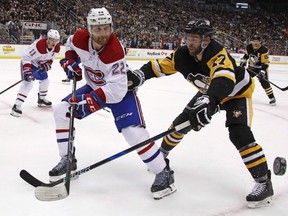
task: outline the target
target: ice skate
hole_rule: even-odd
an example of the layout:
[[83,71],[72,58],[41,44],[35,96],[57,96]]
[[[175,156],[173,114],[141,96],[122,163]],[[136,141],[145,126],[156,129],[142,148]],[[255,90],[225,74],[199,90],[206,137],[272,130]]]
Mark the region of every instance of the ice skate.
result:
[[[59,163],[50,171],[49,170],[50,182],[54,182],[64,177],[65,177],[67,169],[68,161],[68,156],[63,156],[65,157],[62,157]],[[74,173],[76,171],[77,167],[77,160],[73,155],[72,163],[70,164],[71,172],[72,173]],[[77,179],[79,177],[77,176],[73,177],[75,178],[71,178],[71,180]]]
[[39,107],[51,107],[52,106],[52,102],[46,99],[45,98],[41,99],[39,93],[38,94],[38,102],[37,102]]
[[276,106],[276,100],[273,96],[273,98],[270,98],[269,104],[272,106]]
[[165,159],[167,166],[164,168],[165,169],[158,174],[157,173],[155,179],[151,187],[151,191],[154,199],[157,200],[162,199],[162,198],[171,194],[176,191],[176,188],[174,184],[174,171],[170,169],[169,165],[169,161],[167,158]]
[[269,205],[270,204],[272,200],[272,195],[273,197],[274,193],[271,180],[271,174],[270,169],[267,175],[267,176],[257,179],[256,178],[256,183],[252,191],[246,198],[246,199],[248,203],[248,207],[253,208],[257,208]]
[[15,104],[14,104],[12,108],[12,110],[10,114],[11,115],[16,117],[20,117],[22,115],[22,111],[21,107]]
[[70,81],[72,81],[68,78],[62,80],[62,84],[70,84]]

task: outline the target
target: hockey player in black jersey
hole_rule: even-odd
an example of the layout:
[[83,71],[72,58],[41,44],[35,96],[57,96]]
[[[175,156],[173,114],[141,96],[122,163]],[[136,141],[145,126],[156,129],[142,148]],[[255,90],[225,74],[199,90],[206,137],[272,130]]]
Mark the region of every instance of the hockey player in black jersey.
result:
[[210,123],[212,116],[220,109],[226,111],[226,126],[229,132],[229,138],[238,151],[247,169],[255,181],[255,185],[252,191],[246,198],[249,207],[253,208],[263,206],[269,204],[274,194],[271,179],[271,175],[264,152],[261,146],[256,142],[250,127],[252,114],[252,94],[254,90],[254,80],[250,77],[248,72],[242,67],[237,67],[236,63],[224,47],[213,39],[214,31],[208,20],[201,19],[189,22],[185,29],[185,39],[186,45],[179,48],[169,56],[163,59],[156,59],[145,64],[138,70],[128,71],[128,81],[129,89],[137,88],[150,78],[167,76],[179,72],[191,83],[199,90],[180,114],[173,122],[171,127],[189,120],[191,124],[191,128],[172,133],[163,138],[160,149],[166,158],[169,153],[184,137],[190,130],[199,131],[203,127]]
[[267,80],[268,80],[268,70],[270,61],[269,60],[269,49],[266,47],[262,45],[262,40],[260,36],[255,34],[252,38],[252,42],[246,46],[246,50],[244,56],[240,60],[240,66],[245,68],[248,60],[248,69],[247,69],[251,77],[257,76],[260,83],[266,94],[269,98],[270,99],[269,103],[273,106],[277,105],[276,104],[276,101],[272,88],[270,84]]

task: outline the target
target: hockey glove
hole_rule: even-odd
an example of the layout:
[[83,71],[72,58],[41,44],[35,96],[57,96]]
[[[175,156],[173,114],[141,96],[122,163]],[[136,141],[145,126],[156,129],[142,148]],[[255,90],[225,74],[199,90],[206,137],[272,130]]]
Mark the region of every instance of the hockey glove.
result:
[[245,68],[247,63],[247,59],[243,58],[241,58],[240,61],[240,67],[241,67]]
[[[100,98],[95,92],[96,91],[91,91],[91,92],[87,94],[77,95],[76,96],[71,98],[68,100],[71,105],[71,106],[75,106],[74,113],[75,118],[80,119],[82,119],[86,117],[92,113],[104,107],[105,104],[104,104]],[[70,117],[70,113],[68,113],[67,117]]]
[[258,78],[261,79],[266,78],[266,72],[264,70],[260,70],[258,74],[257,75]]
[[[75,75],[77,81],[83,80],[82,79],[82,69],[81,69],[76,61],[72,59],[64,58],[65,59],[61,59],[60,62],[61,67],[63,68],[66,73],[66,74],[69,79],[73,79]],[[74,71],[69,70],[68,68],[69,64],[73,69]]]
[[196,131],[199,131],[201,128],[210,123],[212,116],[213,113],[211,111],[210,99],[208,95],[203,95],[199,97],[194,104],[188,104],[185,108],[184,112],[188,113],[189,117],[189,120],[191,124],[192,129]]
[[41,63],[41,68],[43,68],[46,72],[50,70],[51,68],[51,66],[53,62],[54,61],[50,60],[46,62],[42,64]]
[[128,83],[128,90],[133,90],[138,87],[142,85],[143,84],[145,80],[145,76],[143,71],[139,70],[135,70],[133,71],[129,70],[127,71]]
[[34,76],[33,76],[31,64],[24,64],[23,68],[23,72],[24,80],[30,82],[35,80]]

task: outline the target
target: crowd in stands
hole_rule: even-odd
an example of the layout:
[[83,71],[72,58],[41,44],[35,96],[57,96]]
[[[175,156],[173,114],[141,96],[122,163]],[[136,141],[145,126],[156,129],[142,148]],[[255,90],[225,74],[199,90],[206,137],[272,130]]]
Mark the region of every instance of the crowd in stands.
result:
[[[64,44],[69,35],[73,34],[78,28],[85,28],[86,24],[85,18],[91,7],[106,7],[113,16],[114,30],[117,35],[127,47],[140,48],[154,48],[175,49],[181,44],[182,40],[183,29],[187,22],[196,18],[205,18],[210,20],[212,25],[216,30],[216,39],[222,43],[232,52],[242,52],[254,34],[261,35],[266,46],[270,48],[270,53],[274,55],[288,55],[288,22],[287,13],[288,3],[284,1],[278,4],[279,0],[269,1],[251,1],[250,8],[246,9],[236,9],[234,5],[227,3],[232,1],[194,0],[179,1],[169,0],[85,0],[52,0],[48,1],[36,0],[0,0],[0,25],[5,28],[9,36],[13,36],[15,43],[19,43],[23,42],[23,36],[29,37],[33,40],[46,33],[45,31],[22,29],[21,20],[38,22],[45,21],[50,28],[55,28],[60,31],[62,38],[62,44]],[[2,35],[0,42],[5,43],[5,39]]]

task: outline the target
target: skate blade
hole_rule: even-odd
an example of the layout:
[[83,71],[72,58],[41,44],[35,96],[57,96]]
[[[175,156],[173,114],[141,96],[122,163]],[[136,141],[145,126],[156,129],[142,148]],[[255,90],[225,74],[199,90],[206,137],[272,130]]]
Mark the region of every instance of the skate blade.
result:
[[63,199],[69,196],[69,195],[65,186],[66,185],[61,185],[63,186],[53,187],[46,187],[42,186],[36,187],[36,188],[34,192],[36,198],[41,201],[55,201]]
[[22,115],[18,113],[13,111],[9,114],[12,116],[16,117],[20,117]]
[[176,188],[174,184],[171,184],[169,187],[163,190],[155,192],[152,192],[153,197],[155,200],[159,200],[166,196],[167,196],[175,192],[176,192],[177,189]]
[[70,85],[70,81],[62,81],[62,84],[66,85]]
[[267,197],[267,198],[261,201],[248,202],[248,204],[247,204],[249,208],[257,208],[264,207],[270,205],[272,201],[272,197]]
[[52,105],[38,104],[38,107],[45,108],[51,108],[52,106]]

